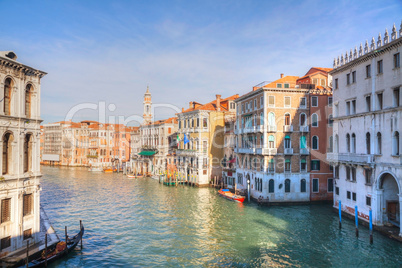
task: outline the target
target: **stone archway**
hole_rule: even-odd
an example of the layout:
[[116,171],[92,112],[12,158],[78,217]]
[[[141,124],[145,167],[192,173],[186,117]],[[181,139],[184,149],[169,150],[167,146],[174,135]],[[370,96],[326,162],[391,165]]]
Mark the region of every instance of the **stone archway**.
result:
[[[402,217],[402,197],[400,184],[396,178],[396,176],[388,172],[383,172],[380,176],[377,182],[378,196],[378,207],[377,209],[378,215],[381,215],[379,219],[380,223],[387,224],[391,224],[395,226],[401,227]],[[400,232],[402,235],[402,228]]]

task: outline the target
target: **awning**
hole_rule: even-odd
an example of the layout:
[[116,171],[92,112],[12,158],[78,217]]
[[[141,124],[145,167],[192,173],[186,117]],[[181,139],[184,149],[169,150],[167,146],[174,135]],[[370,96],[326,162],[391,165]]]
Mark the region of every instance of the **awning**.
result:
[[142,151],[138,154],[140,155],[149,156],[151,156],[157,153],[156,151]]

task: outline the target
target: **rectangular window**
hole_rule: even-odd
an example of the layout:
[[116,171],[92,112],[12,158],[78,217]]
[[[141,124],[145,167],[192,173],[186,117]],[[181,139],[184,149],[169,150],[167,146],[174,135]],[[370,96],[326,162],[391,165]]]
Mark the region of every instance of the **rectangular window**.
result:
[[23,240],[25,240],[31,238],[32,238],[32,229],[26,229],[28,230],[24,230],[23,233]]
[[346,180],[350,180],[350,167],[348,166],[345,167],[346,176]]
[[282,84],[278,83],[277,83],[276,87],[278,88],[282,88]]
[[366,196],[366,204],[367,206],[371,206],[371,197]]
[[371,178],[372,170],[370,169],[364,169],[365,181],[365,182],[367,185],[371,185]]
[[369,95],[370,96],[366,96],[366,112],[370,112],[371,110],[371,96]]
[[1,248],[0,250],[3,250],[11,246],[11,236],[7,236],[9,237],[2,238],[1,241]]
[[31,194],[25,194],[23,197],[23,216],[31,215],[33,211],[33,195]]
[[397,53],[393,55],[393,58],[394,68],[399,68],[400,66],[400,53]]
[[350,83],[350,74],[347,74],[346,77],[346,82],[348,86]]
[[355,183],[356,179],[356,168],[354,167],[351,168],[352,181],[354,181]]
[[400,105],[400,88],[397,88],[393,90],[393,106],[395,107],[399,107]]
[[371,65],[367,65],[366,68],[366,78],[370,78],[371,76]]
[[7,198],[9,199],[3,199],[1,202],[1,223],[3,223],[7,222],[11,220],[11,198]]
[[313,96],[311,100],[312,102],[312,107],[318,107],[318,97],[317,96]]
[[350,110],[351,112],[350,107],[350,101],[346,102],[346,115],[350,115]]
[[300,108],[306,108],[306,99],[307,98],[304,97],[300,98]]
[[291,106],[291,98],[286,96],[285,98],[284,96],[285,103],[284,107],[288,107],[287,108]]
[[275,107],[275,97],[273,96],[269,96],[268,108],[269,107]]
[[289,84],[287,83],[285,83],[284,86],[284,88],[289,88]]
[[330,177],[327,181],[327,191],[329,192],[333,192],[333,179],[331,178]]
[[290,172],[291,170],[291,164],[290,159],[286,159],[285,162],[285,170],[286,172]]
[[384,61],[380,60],[378,61],[377,62],[377,74],[382,74],[383,72],[383,62]]
[[352,194],[352,200],[355,201],[356,201],[356,194],[354,191]]
[[331,107],[333,106],[333,98],[332,97],[328,97],[328,106]]
[[351,114],[356,114],[356,100],[352,100],[351,103]]
[[334,81],[334,85],[335,89],[338,89],[338,79],[337,77]]
[[352,83],[356,83],[356,71],[353,71],[352,74]]
[[317,178],[313,178],[313,193],[318,193],[319,191],[319,180]]
[[335,166],[334,174],[335,178],[337,178],[338,180],[339,176],[339,166]]
[[377,96],[377,110],[382,110],[383,108],[383,93],[378,93]]
[[260,97],[260,107],[263,107],[263,97]]
[[316,85],[318,84],[318,79],[316,78],[315,77],[312,81],[313,84]]
[[300,164],[300,168],[302,172],[306,172],[307,170],[307,165],[306,160],[307,159],[303,158],[299,161],[301,161]]
[[335,194],[338,195],[339,195],[339,187],[335,187]]
[[347,191],[347,199],[351,199],[351,192],[349,191]]
[[311,160],[311,170],[315,170],[316,171],[320,170],[320,160]]

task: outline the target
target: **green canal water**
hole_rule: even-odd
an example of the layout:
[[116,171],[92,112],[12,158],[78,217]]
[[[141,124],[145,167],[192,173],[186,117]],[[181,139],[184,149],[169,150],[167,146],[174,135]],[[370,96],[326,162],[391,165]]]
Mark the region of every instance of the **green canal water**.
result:
[[368,230],[362,226],[359,239],[355,237],[353,221],[343,220],[343,228],[339,231],[337,214],[327,205],[317,205],[274,207],[260,207],[255,204],[239,204],[219,197],[216,190],[207,188],[200,189],[185,186],[167,187],[150,178],[138,179],[129,179],[121,174],[92,173],[83,168],[64,168],[43,166],[41,202],[59,236],[64,237],[64,226],[67,225],[71,234],[78,232],[80,218],[86,229],[83,244],[83,250],[76,249],[68,258],[57,262],[51,267],[261,267],[402,267],[402,245],[374,232],[374,244],[370,246]]

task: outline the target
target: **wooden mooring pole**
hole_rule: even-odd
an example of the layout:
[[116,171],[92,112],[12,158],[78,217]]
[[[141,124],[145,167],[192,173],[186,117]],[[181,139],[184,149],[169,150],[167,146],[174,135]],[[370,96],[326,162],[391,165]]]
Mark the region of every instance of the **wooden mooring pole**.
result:
[[373,242],[373,232],[372,217],[372,210],[369,210],[369,221],[370,237],[370,244],[374,243]]
[[339,229],[343,228],[342,227],[342,215],[341,212],[342,214],[341,205],[341,201],[339,201]]
[[[80,240],[81,244],[81,251],[83,247],[83,244],[82,239],[83,239],[81,235],[81,242]],[[80,232],[82,229],[82,220],[80,220]]]
[[27,239],[26,246],[27,244],[26,249],[26,267],[28,267],[29,263],[29,242]]
[[47,247],[47,232],[45,235],[45,267],[47,267],[47,256],[48,252]]
[[67,246],[67,226],[65,226],[65,240]]
[[360,236],[359,235],[358,224],[358,208],[359,207],[355,206],[355,219],[356,233],[356,237]]

